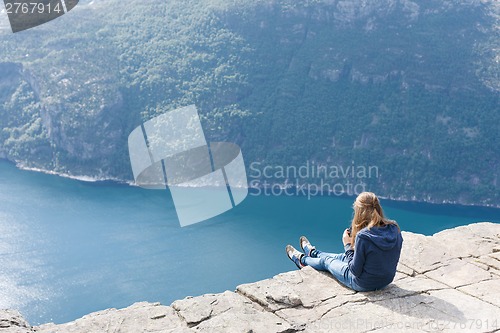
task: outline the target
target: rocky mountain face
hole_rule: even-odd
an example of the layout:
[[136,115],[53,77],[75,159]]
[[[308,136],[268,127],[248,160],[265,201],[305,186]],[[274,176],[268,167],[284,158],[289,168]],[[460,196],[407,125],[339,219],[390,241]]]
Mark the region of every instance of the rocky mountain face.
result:
[[[135,2],[111,0],[105,2],[83,1],[70,13],[48,24],[13,35],[5,24],[0,26],[0,155],[21,165],[73,175],[130,180],[131,176],[127,146],[127,135],[144,121],[176,107],[194,104],[198,106],[208,141],[231,141],[241,145],[247,166],[254,162],[272,166],[301,166],[307,162],[329,166],[376,166],[379,171],[375,177],[351,180],[366,183],[368,188],[385,196],[403,199],[471,204],[498,205],[500,156],[498,152],[499,96],[499,25],[500,5],[496,1],[324,0],[293,1],[289,0],[219,1],[170,1],[162,5],[152,1]],[[318,183],[319,179],[301,179],[301,182]],[[332,185],[345,179],[327,179]],[[270,181],[282,183],[283,178]]]

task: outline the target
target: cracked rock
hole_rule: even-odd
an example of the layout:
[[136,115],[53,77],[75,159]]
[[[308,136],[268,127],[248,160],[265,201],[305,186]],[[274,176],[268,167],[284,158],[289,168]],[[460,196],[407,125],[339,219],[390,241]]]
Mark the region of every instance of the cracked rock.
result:
[[0,333],[29,333],[33,332],[31,327],[18,311],[10,310],[0,310]]

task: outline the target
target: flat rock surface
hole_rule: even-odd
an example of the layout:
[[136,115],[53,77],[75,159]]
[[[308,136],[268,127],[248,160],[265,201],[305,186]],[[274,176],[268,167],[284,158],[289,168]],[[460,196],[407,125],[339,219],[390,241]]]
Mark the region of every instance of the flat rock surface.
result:
[[309,267],[281,274],[269,279],[239,286],[235,292],[228,291],[220,294],[209,294],[176,301],[169,306],[149,303],[137,303],[125,309],[111,309],[91,314],[69,323],[59,325],[47,324],[32,328],[17,312],[9,310],[0,311],[0,333],[88,333],[193,332],[339,332],[500,332],[500,224],[478,223],[439,232],[431,237],[407,232],[403,233],[404,242],[402,254],[395,281],[383,290],[372,292],[354,292],[342,286],[327,273],[318,272]]

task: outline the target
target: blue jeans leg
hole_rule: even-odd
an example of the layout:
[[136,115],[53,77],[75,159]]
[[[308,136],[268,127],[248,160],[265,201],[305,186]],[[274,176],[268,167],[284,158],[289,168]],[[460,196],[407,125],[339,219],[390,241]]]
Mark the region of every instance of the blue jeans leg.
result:
[[353,276],[350,271],[348,266],[347,259],[344,253],[336,254],[328,253],[317,251],[317,257],[315,258],[304,256],[301,262],[317,270],[330,272],[339,282],[348,287],[354,290],[359,291],[364,291],[365,289],[357,285],[353,280]]

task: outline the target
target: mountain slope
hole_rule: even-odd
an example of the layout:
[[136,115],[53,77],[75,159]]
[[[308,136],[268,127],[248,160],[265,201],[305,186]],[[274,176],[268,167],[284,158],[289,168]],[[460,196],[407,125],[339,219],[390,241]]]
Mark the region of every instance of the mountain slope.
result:
[[[195,103],[199,108],[209,141],[231,141],[241,145],[247,165],[258,162],[260,167],[319,165],[349,167],[375,166],[378,172],[370,177],[347,177],[350,182],[367,182],[367,188],[386,196],[404,199],[490,205],[498,205],[500,152],[498,148],[499,102],[499,5],[494,1],[310,0],[299,3],[289,0],[219,1],[177,0],[162,4],[152,1],[137,2],[112,0],[104,2],[83,1],[70,13],[48,24],[17,34],[4,29],[0,37],[0,154],[26,166],[78,175],[131,179],[126,139],[132,129],[154,116],[177,107]],[[319,177],[307,177],[299,182],[320,183]],[[326,182],[345,184],[346,179],[330,177]],[[274,174],[274,182],[285,182],[283,175]]]

